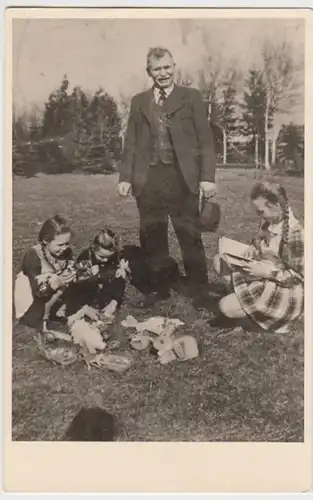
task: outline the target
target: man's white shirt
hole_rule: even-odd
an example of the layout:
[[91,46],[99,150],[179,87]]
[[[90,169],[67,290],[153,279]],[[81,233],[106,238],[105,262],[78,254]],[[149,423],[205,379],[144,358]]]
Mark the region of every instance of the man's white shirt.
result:
[[[160,89],[158,87],[154,87],[154,95],[155,101],[158,105],[160,98]],[[170,95],[174,88],[174,83],[172,86],[167,88],[163,89],[165,93],[166,97],[168,97]]]

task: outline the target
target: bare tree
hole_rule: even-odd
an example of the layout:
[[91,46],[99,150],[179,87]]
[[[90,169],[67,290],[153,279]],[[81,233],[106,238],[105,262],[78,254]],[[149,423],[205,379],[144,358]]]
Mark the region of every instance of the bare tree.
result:
[[194,21],[190,19],[179,19],[178,22],[179,28],[180,28],[182,44],[187,46],[188,42],[188,38],[190,34],[194,29],[195,27]]
[[124,145],[124,135],[126,130],[128,118],[130,110],[132,95],[129,94],[121,91],[119,95],[118,102],[119,113],[121,118],[121,127],[120,136],[122,143],[122,148]]
[[237,90],[238,83],[241,77],[241,73],[236,68],[236,64],[231,64],[233,65],[226,68],[223,74],[223,79],[221,83],[221,94],[218,98],[217,102],[218,116],[216,121],[222,130],[223,134],[223,164],[227,164],[228,145],[230,137],[235,133],[237,121],[236,113],[237,103]]
[[276,152],[275,144],[280,129],[281,113],[286,112],[291,109],[294,102],[296,91],[296,66],[293,58],[291,45],[284,40],[282,42],[276,43],[268,39],[264,41],[261,49],[263,78],[266,91],[265,126],[265,168],[270,169],[270,160],[269,156],[270,150],[270,140],[269,119],[270,113],[273,117],[272,150],[272,161],[275,161]]
[[176,81],[177,85],[180,85],[188,87],[192,85],[194,83],[194,79],[190,74],[188,71],[183,71],[180,69],[178,69],[176,73]]

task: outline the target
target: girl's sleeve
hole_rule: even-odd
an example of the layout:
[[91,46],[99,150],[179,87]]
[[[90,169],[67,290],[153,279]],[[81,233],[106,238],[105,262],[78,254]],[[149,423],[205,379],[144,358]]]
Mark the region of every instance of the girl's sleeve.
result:
[[29,249],[26,253],[23,259],[22,266],[22,270],[24,274],[28,277],[32,292],[34,297],[39,297],[46,298],[48,301],[55,292],[49,289],[44,291],[40,288],[39,284],[36,279],[41,273],[41,263],[39,257],[34,249]]
[[118,303],[119,307],[122,304],[124,297],[125,292],[126,284],[124,279],[120,277],[121,278],[115,278],[113,282],[112,281],[111,291],[111,295],[110,299],[114,300]]
[[303,233],[300,229],[293,232],[289,235],[288,242],[289,257],[288,262],[285,262],[286,268],[278,271],[273,271],[272,275],[272,279],[282,285],[287,287],[296,284],[303,283],[304,279],[304,240]]
[[114,300],[118,303],[119,307],[123,302],[126,285],[126,280],[121,276],[117,273],[119,268],[119,260],[110,270],[110,274],[113,279],[108,281],[109,275],[106,275],[105,268],[101,269],[103,274],[100,278],[100,283],[101,281],[105,289],[107,286],[107,292],[102,295],[99,300],[99,305],[101,309],[106,305],[107,299],[109,294],[110,300]]

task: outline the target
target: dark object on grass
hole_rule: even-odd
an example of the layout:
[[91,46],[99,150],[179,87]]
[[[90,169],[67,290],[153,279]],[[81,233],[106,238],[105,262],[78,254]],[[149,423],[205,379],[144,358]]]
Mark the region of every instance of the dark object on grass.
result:
[[65,441],[91,441],[95,442],[108,441],[114,441],[116,434],[116,421],[115,417],[103,409],[97,407],[91,408],[87,408],[83,407],[75,416],[67,430],[63,439]]
[[177,262],[170,256],[155,261],[147,258],[144,252],[140,247],[132,245],[126,245],[123,250],[123,256],[125,260],[129,261],[131,272],[131,282],[133,286],[142,293],[146,295],[156,292],[166,295],[170,287],[177,283],[180,278],[180,274]]
[[158,357],[158,350],[153,346],[155,345],[151,344],[149,349],[149,353],[155,357]]

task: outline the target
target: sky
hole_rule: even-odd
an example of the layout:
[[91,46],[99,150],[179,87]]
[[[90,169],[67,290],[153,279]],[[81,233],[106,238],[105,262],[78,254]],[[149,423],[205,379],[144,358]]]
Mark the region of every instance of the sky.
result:
[[[145,69],[147,51],[151,46],[160,45],[168,47],[172,52],[178,68],[194,75],[201,64],[204,52],[212,54],[213,59],[223,61],[224,65],[233,64],[245,71],[258,61],[262,41],[267,38],[289,40],[296,61],[302,61],[304,52],[304,30],[301,21],[289,19],[225,19],[185,20],[183,25],[176,19],[30,19],[26,20],[16,19],[13,22],[13,104],[19,110],[27,109],[34,105],[42,107],[50,92],[54,90],[60,83],[65,73],[73,86],[79,85],[86,91],[94,91],[101,86],[118,100],[123,95],[128,97],[150,84]],[[303,98],[294,112],[295,121],[303,122]],[[205,41],[203,37],[203,28],[206,34]],[[185,31],[186,39],[181,36]]]

